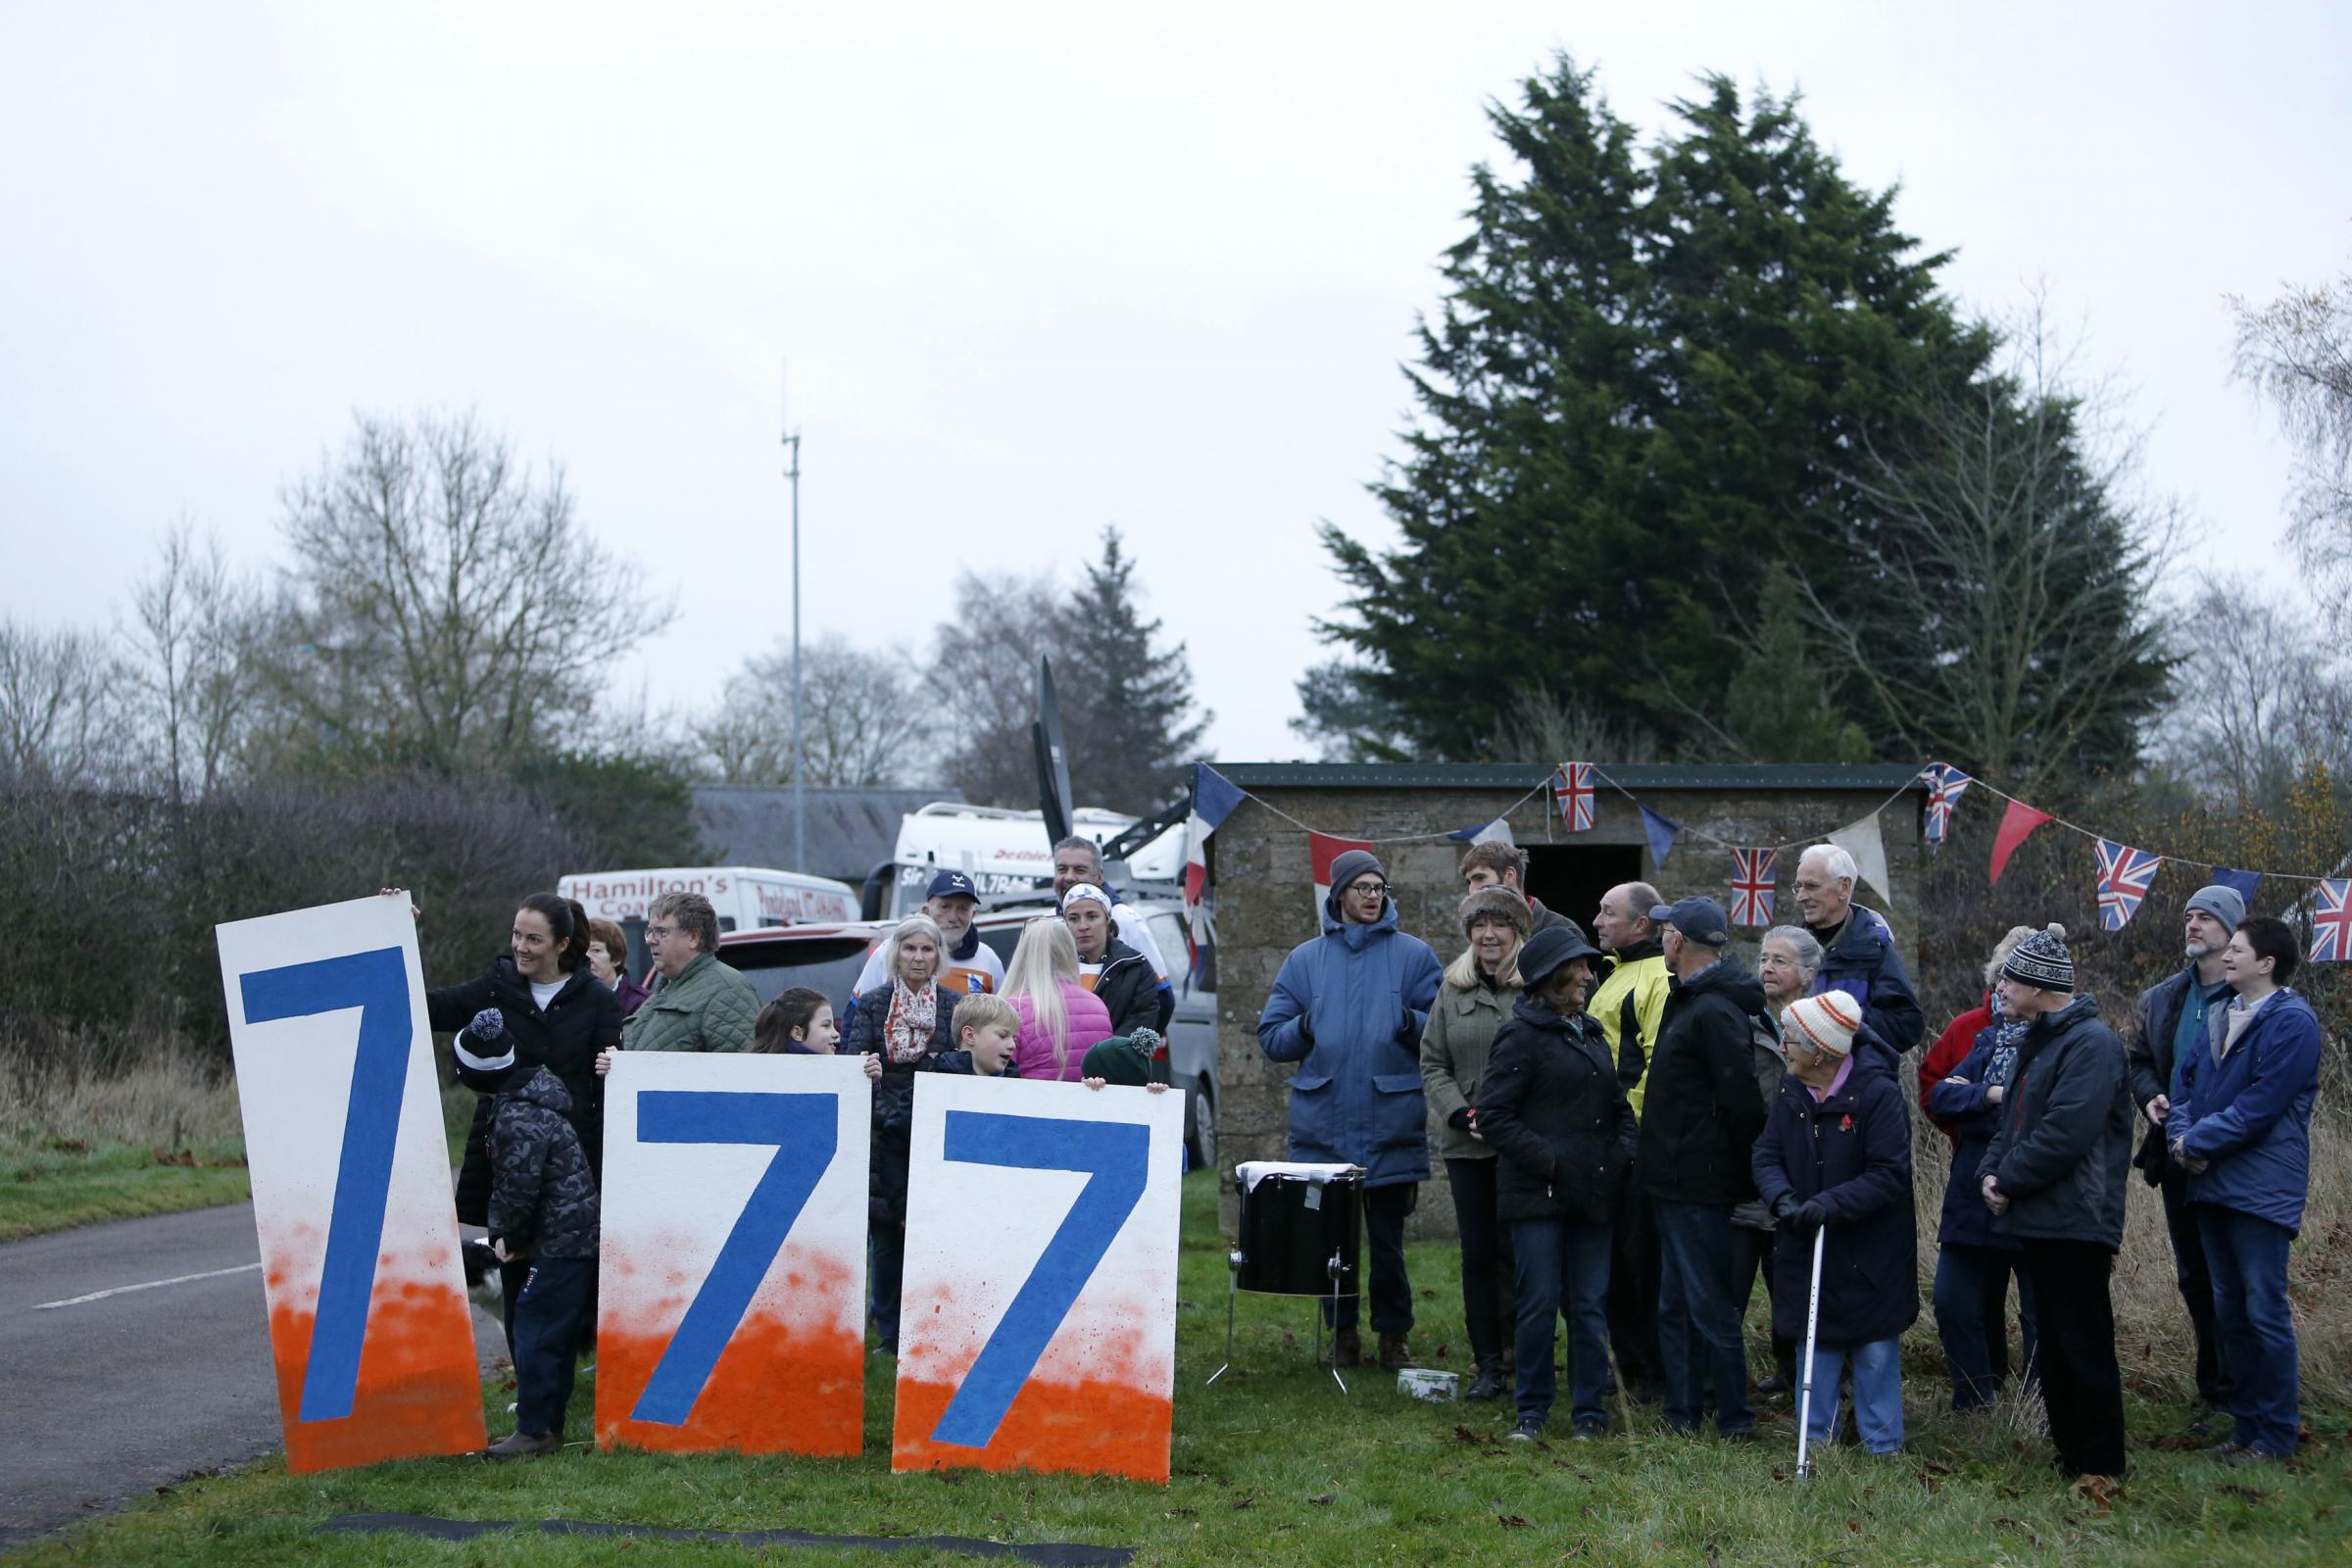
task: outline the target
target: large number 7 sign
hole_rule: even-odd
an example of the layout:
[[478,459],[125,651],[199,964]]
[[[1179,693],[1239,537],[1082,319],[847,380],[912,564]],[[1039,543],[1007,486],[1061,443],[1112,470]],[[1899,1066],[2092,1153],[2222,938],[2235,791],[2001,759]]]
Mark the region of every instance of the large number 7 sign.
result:
[[855,1058],[622,1053],[608,1079],[596,1422],[600,1444],[668,1449],[857,1453],[862,1434],[864,1237],[869,1090]]
[[426,1037],[417,1014],[414,927],[404,901],[372,899],[221,926],[218,928],[290,1467],[299,1471],[480,1447],[484,1437],[469,1318],[464,1297],[447,1159]]
[[945,1465],[1086,1471],[1166,1479],[1172,1376],[1176,1181],[1181,1097],[1149,1097],[1139,1090],[1093,1092],[1074,1085],[926,1077],[918,1082],[908,1191],[908,1222],[894,1462],[901,1469]]

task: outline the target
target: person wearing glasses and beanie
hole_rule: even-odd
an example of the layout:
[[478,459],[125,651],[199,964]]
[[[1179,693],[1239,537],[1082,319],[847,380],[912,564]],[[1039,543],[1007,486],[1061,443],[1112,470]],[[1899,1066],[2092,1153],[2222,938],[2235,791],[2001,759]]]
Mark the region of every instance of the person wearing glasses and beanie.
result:
[[1850,1366],[1857,1430],[1872,1454],[1897,1453],[1905,1441],[1899,1364],[1899,1338],[1918,1316],[1916,1231],[1910,1154],[1911,1125],[1904,1094],[1881,1054],[1854,1052],[1864,1010],[1850,994],[1835,990],[1792,1002],[1781,1014],[1787,1067],[1766,1129],[1753,1148],[1752,1170],[1759,1194],[1790,1243],[1775,1249],[1774,1329],[1801,1343],[1806,1331],[1815,1245],[1824,1249],[1808,1419],[1812,1443],[1828,1444],[1837,1433],[1839,1374]]
[[[1397,913],[1381,861],[1365,850],[1341,854],[1332,864],[1332,890],[1321,912],[1322,934],[1293,950],[1279,970],[1256,1032],[1270,1060],[1299,1063],[1290,1088],[1288,1155],[1293,1161],[1349,1163],[1363,1167],[1372,1326],[1380,1338],[1379,1364],[1388,1371],[1409,1366],[1413,1301],[1403,1247],[1404,1224],[1431,1170],[1425,1129],[1427,1105],[1417,1053],[1443,975],[1429,945],[1397,929]],[[1355,1298],[1338,1303],[1332,1362],[1355,1366],[1361,1354]]]
[[2101,1020],[2094,997],[2075,992],[2075,968],[2060,926],[2053,925],[2023,940],[2004,962],[1998,989],[2002,1015],[2026,1021],[2000,1124],[1980,1164],[1980,1191],[2002,1230],[2018,1240],[2035,1301],[2039,1370],[2058,1467],[2088,1490],[2121,1480],[2126,1467],[2124,1415],[2109,1279],[2122,1239],[2134,1116],[2123,1044]]

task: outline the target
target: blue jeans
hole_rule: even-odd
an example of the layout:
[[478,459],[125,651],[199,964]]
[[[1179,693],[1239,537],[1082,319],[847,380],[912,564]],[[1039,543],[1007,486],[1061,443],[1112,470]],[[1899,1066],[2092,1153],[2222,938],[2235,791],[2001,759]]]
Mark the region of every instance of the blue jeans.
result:
[[2020,1253],[2015,1250],[1949,1243],[1940,1249],[1934,1288],[1935,1316],[1951,1377],[1953,1409],[1962,1410],[1992,1404],[2006,1368],[2006,1306],[2009,1277],[2017,1274],[2024,1372],[2022,1383],[2033,1383],[2037,1339],[2032,1281],[2019,1268]]
[[1724,1435],[1753,1431],[1754,1418],[1747,1400],[1747,1373],[1735,1259],[1740,1246],[1731,1222],[1730,1207],[1659,1200],[1654,1205],[1662,1261],[1657,1322],[1665,1388],[1665,1412],[1669,1425],[1681,1431],[1695,1430],[1705,1413],[1707,1382],[1712,1379],[1717,1431]]
[[2286,1291],[2290,1232],[2283,1226],[2235,1210],[2208,1204],[2192,1204],[2212,1284],[2217,1335],[2226,1384],[2224,1407],[2235,1418],[2234,1442],[2273,1456],[2292,1456],[2297,1450],[2300,1425],[2297,1346]]
[[1578,1428],[1606,1426],[1603,1398],[1609,1369],[1605,1303],[1611,1245],[1610,1226],[1557,1221],[1514,1221],[1510,1229],[1517,1307],[1515,1339],[1516,1408],[1521,1419],[1545,1420],[1556,1395],[1553,1353],[1555,1320],[1565,1305],[1573,1421]]
[[1874,1454],[1899,1451],[1904,1438],[1904,1418],[1900,1392],[1899,1336],[1840,1350],[1817,1346],[1813,1358],[1809,1433],[1813,1445],[1827,1444],[1835,1438],[1838,1415],[1838,1382],[1841,1370],[1850,1366],[1857,1426],[1865,1446]]
[[530,1259],[525,1283],[515,1298],[511,1326],[517,1392],[517,1432],[528,1437],[562,1432],[573,1388],[577,1350],[597,1275],[598,1260],[590,1258]]

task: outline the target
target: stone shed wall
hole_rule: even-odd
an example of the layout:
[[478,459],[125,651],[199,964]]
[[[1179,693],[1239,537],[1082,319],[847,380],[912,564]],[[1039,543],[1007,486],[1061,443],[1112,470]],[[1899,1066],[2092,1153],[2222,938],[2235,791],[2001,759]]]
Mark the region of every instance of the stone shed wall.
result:
[[[1221,1165],[1286,1156],[1288,1084],[1296,1065],[1272,1063],[1259,1049],[1255,1029],[1280,965],[1293,948],[1318,934],[1306,834],[1253,800],[1246,800],[1223,822],[1210,842],[1217,923]],[[1746,847],[1836,829],[1865,814],[1896,788],[1880,768],[1849,789],[1628,787],[1686,829],[1662,869],[1651,859],[1635,804],[1604,787],[1597,793],[1595,827],[1576,836],[1561,831],[1544,791],[1509,809],[1507,819],[1520,846],[1642,846],[1641,873],[1668,899],[1703,894],[1730,905],[1731,857],[1693,829]],[[1249,792],[1322,832],[1377,840],[1486,822],[1503,813],[1536,776],[1532,767],[1502,786],[1412,787],[1357,782],[1264,784],[1255,768],[1224,769]],[[1466,946],[1454,916],[1462,892],[1456,868],[1464,844],[1442,840],[1378,847],[1405,931],[1423,938],[1446,963]],[[1865,888],[1859,900],[1886,914],[1916,977],[1918,970],[1917,917],[1924,851],[1920,827],[1922,794],[1906,794],[1881,813],[1892,897]],[[1433,1179],[1422,1191],[1412,1229],[1421,1236],[1451,1236],[1454,1224],[1442,1162],[1432,1156]],[[1779,857],[1776,921],[1795,921],[1792,886],[1798,850]],[[1382,768],[1266,768],[1285,777],[1321,774],[1373,779]],[[1753,967],[1760,930],[1736,930],[1734,949]],[[1642,771],[1761,776],[1767,768]],[[1591,932],[1592,908],[1562,909]],[[1400,769],[1398,775],[1429,777],[1435,770]],[[1500,768],[1446,772],[1508,773]],[[1228,1230],[1234,1200],[1227,1186]]]

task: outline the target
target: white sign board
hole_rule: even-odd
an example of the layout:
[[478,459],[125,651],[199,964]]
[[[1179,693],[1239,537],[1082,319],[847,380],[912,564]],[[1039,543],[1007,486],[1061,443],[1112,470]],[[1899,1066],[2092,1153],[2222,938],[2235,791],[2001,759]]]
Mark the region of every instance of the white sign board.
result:
[[954,1467],[1101,1473],[1163,1483],[1169,1474],[1183,1097],[1177,1093],[921,1073],[915,1087],[893,1457],[898,1470]]
[[855,1056],[616,1052],[606,1088],[596,1425],[601,1446],[853,1455],[860,1452],[863,1421],[865,1269],[871,1087]]
[[466,1303],[447,1147],[412,915],[406,898],[375,898],[220,925],[217,930],[290,1470],[305,1472],[409,1456],[480,1450],[486,1440],[470,1316]]

